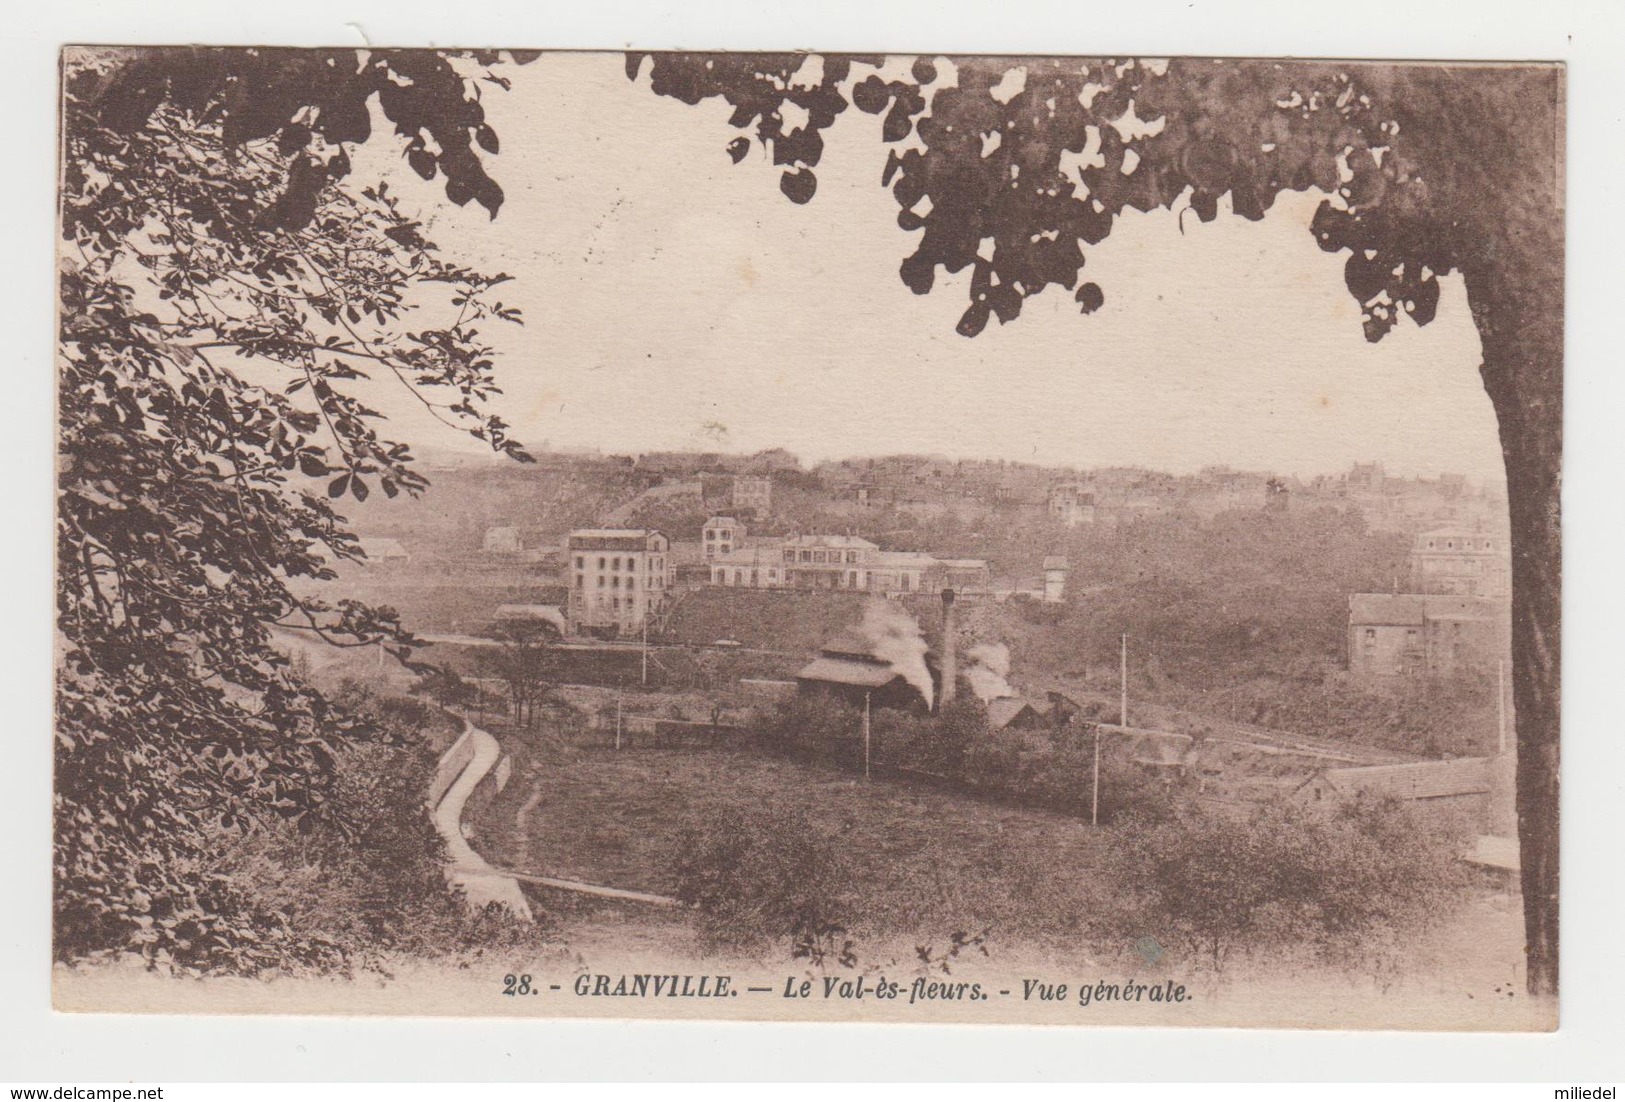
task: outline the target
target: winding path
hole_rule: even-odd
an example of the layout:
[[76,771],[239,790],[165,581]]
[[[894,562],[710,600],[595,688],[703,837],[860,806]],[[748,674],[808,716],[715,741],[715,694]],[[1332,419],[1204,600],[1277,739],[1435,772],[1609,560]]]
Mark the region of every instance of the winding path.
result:
[[472,848],[462,830],[462,814],[471,793],[501,759],[501,745],[495,737],[464,718],[464,733],[442,757],[443,761],[455,754],[465,739],[472,745],[472,756],[433,809],[433,821],[446,843],[449,860],[446,872],[449,883],[462,889],[470,905],[479,909],[491,902],[500,902],[525,919],[534,922],[534,915],[520,887],[520,881],[597,897],[667,907],[679,906],[678,901],[668,896],[494,868]]
[[[492,902],[501,903],[526,920],[535,921],[529,904],[515,879],[491,867],[469,844],[462,830],[462,814],[467,801],[474,789],[495,765],[501,754],[500,743],[490,734],[465,720],[464,738],[472,742],[473,756],[433,809],[433,820],[446,845],[450,860],[447,870],[448,882],[463,890],[470,905],[479,909]],[[448,755],[456,750],[455,743]]]

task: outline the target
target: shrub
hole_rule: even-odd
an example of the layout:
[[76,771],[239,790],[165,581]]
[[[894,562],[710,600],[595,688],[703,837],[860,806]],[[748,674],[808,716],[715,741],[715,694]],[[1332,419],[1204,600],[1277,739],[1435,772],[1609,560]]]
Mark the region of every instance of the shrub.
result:
[[1236,953],[1302,954],[1321,959],[1357,956],[1363,947],[1427,925],[1457,886],[1460,876],[1448,839],[1420,828],[1406,808],[1390,801],[1350,803],[1326,814],[1285,802],[1262,806],[1245,818],[1228,817],[1192,806],[1160,823],[1127,822],[1113,851],[1113,875],[1140,931],[1182,941],[1218,971]]
[[761,724],[769,749],[804,759],[829,764],[848,764],[851,760],[851,750],[860,738],[861,713],[834,696],[821,693],[798,693],[779,704]]
[[384,970],[392,953],[432,957],[539,945],[546,928],[521,921],[503,909],[473,914],[445,882],[443,845],[423,799],[437,762],[424,737],[438,713],[419,699],[368,696],[362,702],[384,737],[381,741],[354,745],[336,755],[335,783],[314,814],[298,825],[276,820],[250,822],[242,831],[220,831],[204,867],[249,907],[255,921],[234,932],[242,944],[223,944],[198,957],[192,970],[240,973]]
[[837,958],[850,956],[850,944],[842,940],[848,921],[848,875],[834,840],[797,812],[726,809],[676,838],[672,854],[679,900],[695,908],[703,938],[712,946],[755,947],[788,940],[798,955],[811,957],[817,963],[832,952]]

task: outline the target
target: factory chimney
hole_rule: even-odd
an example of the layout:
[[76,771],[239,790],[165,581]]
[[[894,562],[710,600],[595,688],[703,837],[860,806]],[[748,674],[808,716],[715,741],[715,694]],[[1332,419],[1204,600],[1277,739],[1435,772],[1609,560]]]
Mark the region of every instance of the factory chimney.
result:
[[956,638],[955,594],[953,588],[944,588],[941,592],[943,611],[942,631],[943,637],[940,671],[942,684],[938,696],[938,711],[955,697],[957,677]]

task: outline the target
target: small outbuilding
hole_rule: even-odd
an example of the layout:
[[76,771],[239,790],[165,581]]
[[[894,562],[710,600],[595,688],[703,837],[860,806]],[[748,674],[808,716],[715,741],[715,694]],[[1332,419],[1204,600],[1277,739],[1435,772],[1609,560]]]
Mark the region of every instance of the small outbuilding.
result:
[[1410,804],[1433,820],[1448,819],[1476,824],[1486,821],[1491,787],[1490,761],[1486,757],[1323,769],[1310,776],[1296,789],[1297,798],[1311,803],[1360,797],[1396,799]]

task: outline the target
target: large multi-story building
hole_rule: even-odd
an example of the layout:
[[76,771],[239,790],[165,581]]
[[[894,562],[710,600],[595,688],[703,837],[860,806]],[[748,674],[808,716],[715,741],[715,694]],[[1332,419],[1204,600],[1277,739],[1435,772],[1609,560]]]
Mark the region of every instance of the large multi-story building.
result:
[[659,612],[666,598],[671,567],[668,537],[652,529],[580,529],[570,533],[567,543],[569,560],[568,619],[573,630],[613,630],[621,635],[637,634],[649,618]]
[[892,593],[936,592],[945,587],[969,590],[985,590],[990,582],[988,563],[979,559],[942,559],[921,552],[883,551],[866,539],[845,535],[803,535],[739,549],[711,560],[711,580],[714,585],[759,588],[781,588]]
[[1508,649],[1506,604],[1489,598],[1440,594],[1351,594],[1348,634],[1349,668],[1355,675],[1377,677],[1430,674],[1445,675],[1472,670],[1492,670]]
[[1411,555],[1412,589],[1419,593],[1485,597],[1503,599],[1510,597],[1510,561],[1505,540],[1482,530],[1459,528],[1440,528],[1420,533],[1415,539]]

